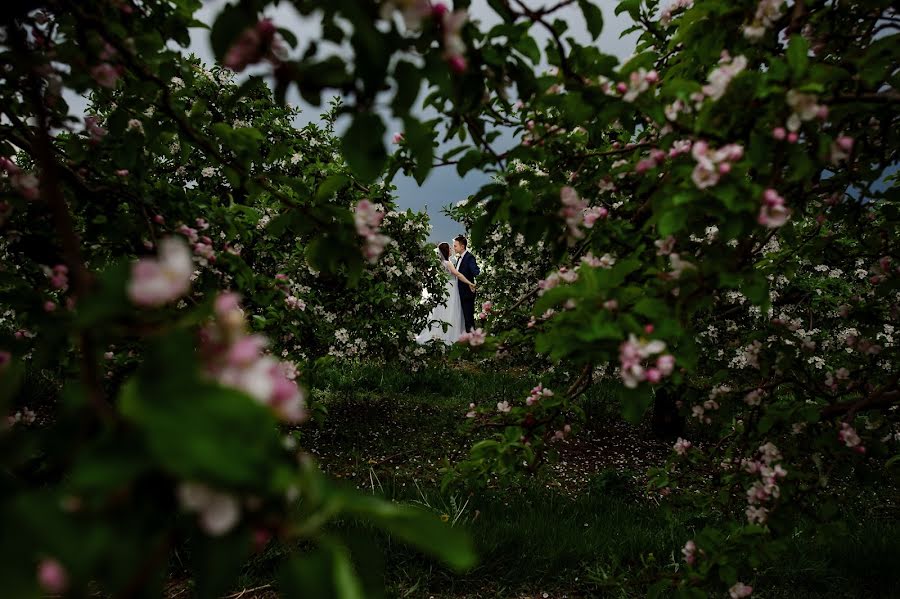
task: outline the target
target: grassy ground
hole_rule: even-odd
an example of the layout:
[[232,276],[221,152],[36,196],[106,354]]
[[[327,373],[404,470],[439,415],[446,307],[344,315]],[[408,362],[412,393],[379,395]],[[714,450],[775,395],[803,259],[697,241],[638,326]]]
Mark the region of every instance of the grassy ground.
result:
[[[655,441],[646,429],[620,423],[601,387],[584,398],[593,423],[574,440],[563,443],[560,463],[542,476],[514,488],[496,489],[474,495],[440,491],[441,467],[462,457],[475,437],[465,427],[464,414],[470,402],[489,405],[524,394],[537,381],[523,372],[478,372],[457,368],[415,374],[369,366],[351,370],[331,371],[317,381],[316,397],[328,412],[323,424],[305,427],[303,442],[330,473],[360,487],[398,500],[418,503],[468,529],[478,547],[480,564],[464,575],[454,574],[410,550],[380,537],[389,596],[454,598],[639,596],[646,583],[635,576],[644,563],[671,564],[680,562],[680,548],[704,522],[687,513],[666,514],[640,492],[640,472],[667,454],[670,443]],[[895,597],[900,584],[900,529],[895,502],[886,505],[880,497],[851,504],[850,528],[839,538],[812,535],[794,539],[787,556],[775,566],[759,572],[752,582],[760,597]],[[249,589],[270,577],[278,550],[250,564],[244,581]],[[612,593],[610,579],[629,579],[627,593]]]

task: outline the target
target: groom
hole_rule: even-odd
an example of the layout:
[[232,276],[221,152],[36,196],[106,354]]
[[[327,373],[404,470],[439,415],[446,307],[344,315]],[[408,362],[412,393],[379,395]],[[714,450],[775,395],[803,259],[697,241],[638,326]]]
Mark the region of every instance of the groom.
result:
[[[481,273],[474,257],[467,250],[467,240],[465,236],[459,235],[454,240],[454,250],[459,256],[456,267],[460,273],[464,275],[470,282],[475,283],[475,278]],[[474,287],[470,288],[468,285],[458,284],[460,300],[463,312],[466,332],[471,332],[474,328],[474,314],[475,294]]]

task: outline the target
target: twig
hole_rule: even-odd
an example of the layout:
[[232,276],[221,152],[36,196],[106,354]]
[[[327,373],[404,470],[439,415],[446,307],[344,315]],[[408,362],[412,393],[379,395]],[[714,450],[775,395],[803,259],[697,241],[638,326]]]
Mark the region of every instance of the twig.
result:
[[247,593],[262,590],[271,588],[271,584],[266,584],[258,587],[248,589],[244,589],[240,592],[225,596],[223,599],[239,599]]

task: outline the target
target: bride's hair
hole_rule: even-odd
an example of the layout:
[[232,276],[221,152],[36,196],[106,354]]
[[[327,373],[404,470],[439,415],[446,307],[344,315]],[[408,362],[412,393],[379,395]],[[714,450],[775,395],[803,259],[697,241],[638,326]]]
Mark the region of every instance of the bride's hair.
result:
[[449,243],[443,242],[438,245],[439,250],[445,261],[449,259]]

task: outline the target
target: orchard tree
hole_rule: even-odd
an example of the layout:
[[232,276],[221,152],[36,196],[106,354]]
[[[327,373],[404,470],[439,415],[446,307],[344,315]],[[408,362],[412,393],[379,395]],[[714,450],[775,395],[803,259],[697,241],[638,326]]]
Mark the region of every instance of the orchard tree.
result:
[[[202,596],[217,597],[234,587],[243,562],[275,542],[287,549],[278,579],[285,595],[301,595],[314,588],[339,596],[376,596],[383,591],[366,557],[372,548],[348,543],[331,525],[336,518],[364,520],[460,569],[473,562],[470,544],[462,534],[421,511],[350,491],[329,480],[299,445],[293,428],[309,417],[308,387],[316,359],[326,356],[354,359],[391,352],[414,360],[408,333],[422,327],[430,305],[419,300],[437,268],[422,245],[428,225],[426,216],[396,211],[390,186],[359,181],[336,151],[331,112],[321,127],[294,128],[296,111],[276,104],[269,89],[257,79],[238,87],[227,69],[209,71],[172,48],[185,43],[197,2],[41,2],[13,4],[2,16],[0,111],[0,256],[0,397],[5,415],[0,437],[3,465],[0,517],[5,533],[0,548],[5,592],[18,597],[103,593],[126,596],[159,596],[177,554]],[[82,119],[69,113],[64,88],[90,97],[89,114]]]

